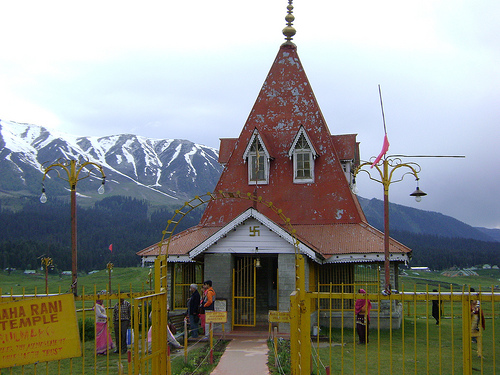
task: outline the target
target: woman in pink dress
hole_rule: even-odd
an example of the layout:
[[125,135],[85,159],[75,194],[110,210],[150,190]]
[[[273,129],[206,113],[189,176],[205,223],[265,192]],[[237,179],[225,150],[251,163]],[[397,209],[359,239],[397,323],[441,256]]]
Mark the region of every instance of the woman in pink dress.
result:
[[96,319],[95,317],[96,335],[95,341],[96,349],[96,354],[100,355],[104,355],[108,352],[106,351],[114,348],[112,340],[111,335],[108,329],[108,324],[106,312],[105,308],[102,306],[103,300],[96,300],[96,304],[94,308]]
[[[355,307],[356,323],[356,327],[359,338],[359,344],[367,344],[369,341],[369,334],[370,314],[370,310],[372,306],[371,302],[366,298],[361,298],[356,300]],[[366,294],[366,291],[363,289],[359,289],[359,294]]]

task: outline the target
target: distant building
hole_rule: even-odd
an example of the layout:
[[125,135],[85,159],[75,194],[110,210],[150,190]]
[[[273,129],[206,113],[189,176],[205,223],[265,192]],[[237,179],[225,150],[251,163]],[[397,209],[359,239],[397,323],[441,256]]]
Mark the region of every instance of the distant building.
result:
[[430,268],[428,267],[410,267],[410,270],[415,271],[420,271],[431,272]]
[[472,269],[464,269],[462,270],[451,270],[443,271],[441,274],[444,276],[450,277],[465,276],[478,276],[477,272],[476,272]]

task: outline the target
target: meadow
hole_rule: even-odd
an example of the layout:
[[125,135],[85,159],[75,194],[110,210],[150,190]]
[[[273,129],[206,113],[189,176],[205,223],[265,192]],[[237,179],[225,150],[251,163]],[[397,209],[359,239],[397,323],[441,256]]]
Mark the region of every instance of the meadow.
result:
[[[332,339],[313,341],[313,362],[317,373],[325,373],[325,366],[330,366],[331,373],[348,374],[411,374],[429,373],[444,374],[462,374],[462,331],[461,308],[459,303],[444,302],[443,316],[440,325],[436,325],[430,314],[430,303],[423,302],[403,304],[404,318],[401,330],[371,330],[369,345],[358,345],[354,329],[328,329],[323,327],[321,332],[325,338],[330,334]],[[106,356],[94,356],[94,342],[91,338],[83,343],[83,357],[2,370],[0,374],[118,374],[120,365],[127,369],[127,357],[111,353]],[[500,270],[476,270],[479,275],[466,277],[447,277],[438,272],[425,272],[405,271],[406,275],[400,275],[400,290],[407,292],[423,292],[437,289],[443,292],[453,291],[459,292],[471,286],[477,290],[490,291],[500,284]],[[486,316],[486,328],[483,338],[483,358],[473,357],[473,368],[481,373],[490,374],[499,373],[500,341],[495,336],[495,323],[500,313],[500,304],[485,301],[483,305]],[[26,295],[31,294],[45,295],[45,275],[40,271],[36,274],[25,274],[21,271],[4,272],[0,273],[0,286],[2,294]],[[112,273],[112,291],[138,292],[151,290],[149,268],[113,268]],[[77,281],[80,295],[84,290],[86,295],[108,289],[109,275],[107,270],[100,270],[91,274],[81,274]],[[173,353],[173,374],[192,373],[197,366],[197,362],[206,354],[206,344],[189,351],[188,366],[184,362],[183,352]],[[70,292],[71,276],[49,274],[49,293],[61,293]],[[88,312],[92,306],[88,300],[84,306],[78,300],[77,305],[79,319],[83,316],[82,306]],[[209,373],[211,367],[201,367],[201,373]]]

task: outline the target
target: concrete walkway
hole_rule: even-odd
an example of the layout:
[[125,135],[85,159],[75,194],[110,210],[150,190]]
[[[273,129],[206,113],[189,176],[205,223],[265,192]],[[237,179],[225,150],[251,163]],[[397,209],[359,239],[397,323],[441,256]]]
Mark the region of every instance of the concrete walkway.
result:
[[268,357],[267,335],[256,335],[255,337],[249,336],[229,335],[231,340],[221,358],[216,368],[211,373],[211,375],[266,375],[270,373],[267,365]]

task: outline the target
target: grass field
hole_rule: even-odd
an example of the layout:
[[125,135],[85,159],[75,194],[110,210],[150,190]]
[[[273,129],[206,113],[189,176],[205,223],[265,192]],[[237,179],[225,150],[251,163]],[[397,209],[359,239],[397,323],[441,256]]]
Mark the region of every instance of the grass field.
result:
[[[404,320],[401,330],[381,331],[371,330],[369,346],[355,344],[357,338],[353,329],[332,329],[332,341],[322,341],[313,351],[314,362],[319,361],[320,373],[325,373],[324,366],[330,366],[331,373],[346,374],[462,374],[461,307],[459,303],[445,303],[442,322],[438,327],[430,316],[430,303],[420,302],[415,305],[411,302],[404,304]],[[84,346],[84,357],[2,370],[0,374],[118,374],[119,362],[127,369],[127,361],[125,357],[120,358],[117,354],[94,357],[94,340],[86,340]],[[400,277],[400,290],[408,292],[416,291],[421,292],[437,289],[443,292],[453,291],[461,292],[463,288],[473,287],[477,290],[491,291],[494,286],[500,283],[500,270],[479,270],[479,276],[454,278],[446,277],[437,272],[419,272],[407,271],[407,275]],[[473,357],[473,367],[478,373],[491,374],[500,374],[500,352],[500,339],[494,337],[495,322],[500,313],[500,303],[484,302],[483,307],[487,316],[487,327],[483,339],[483,358]],[[0,287],[3,294],[45,294],[45,279],[43,273],[26,275],[19,271],[14,271],[9,275],[5,272],[0,272]],[[150,290],[148,268],[114,268],[112,274],[112,291],[137,292]],[[108,270],[101,270],[89,275],[79,275],[78,283],[79,293],[91,294],[108,289]],[[183,356],[178,356],[172,361],[173,374],[188,373],[197,367],[196,361],[205,355],[207,348],[201,348],[191,352],[186,366]],[[71,276],[49,275],[49,293],[70,292]],[[90,301],[83,307],[92,308]],[[76,306],[81,310],[81,301]],[[202,368],[208,374],[210,369]],[[77,316],[82,317],[82,311]]]
[[500,286],[500,270],[496,269],[489,269],[487,270],[476,270],[477,276],[470,276],[450,277],[442,275],[441,272],[418,272],[409,270],[405,272],[408,275],[400,275],[400,290],[402,290],[410,292],[415,290],[420,291],[426,291],[427,286],[430,291],[441,288],[441,291],[450,291],[451,287],[455,291],[460,292],[464,286],[469,286],[474,287],[477,291],[481,290],[486,291],[492,291],[491,287]]
[[[4,271],[0,272],[0,287],[3,294],[45,294],[45,275],[43,271],[38,270],[36,274],[25,274],[21,271],[11,271],[10,275]],[[116,292],[119,288],[122,292],[131,291],[138,292],[150,289],[148,273],[150,268],[130,267],[132,268],[120,268],[114,267],[111,273],[112,290]],[[86,294],[93,294],[95,289],[97,292],[108,289],[109,281],[108,270],[100,270],[91,274],[78,274],[78,292],[80,295],[84,289]],[[55,275],[49,274],[48,279],[49,293],[69,293],[72,280],[71,275]]]
[[[0,370],[0,374],[10,374],[14,375],[23,374],[93,374],[98,375],[119,374],[119,365],[123,366],[126,374],[128,364],[127,357],[112,353],[105,356],[95,356],[95,349],[94,339],[86,340],[83,345],[82,357],[42,363]],[[0,271],[0,288],[3,295],[10,294],[16,295],[45,294],[45,274],[40,271],[36,274],[25,274],[21,271],[14,271],[10,273]],[[112,291],[117,292],[138,292],[150,290],[149,277],[149,268],[113,268],[112,273]],[[175,352],[172,356],[172,370],[173,374],[190,373],[196,369],[202,373],[208,374],[217,362],[213,365],[199,363],[206,357],[208,344],[202,344],[194,350],[189,352],[188,363],[184,363],[184,357],[182,352]],[[84,292],[88,295],[108,289],[108,270],[101,270],[91,274],[80,274],[78,280],[78,288],[80,296]],[[70,293],[71,276],[49,275],[48,281],[49,287],[49,293]],[[84,303],[76,300],[77,316],[81,322],[85,313],[86,323],[90,318],[93,322],[94,313],[91,309],[93,304],[90,300]],[[218,360],[225,346],[221,345],[214,353],[214,360]],[[87,327],[86,331],[93,333],[93,324]],[[82,306],[88,311],[83,313]],[[115,301],[110,301],[111,307]]]

